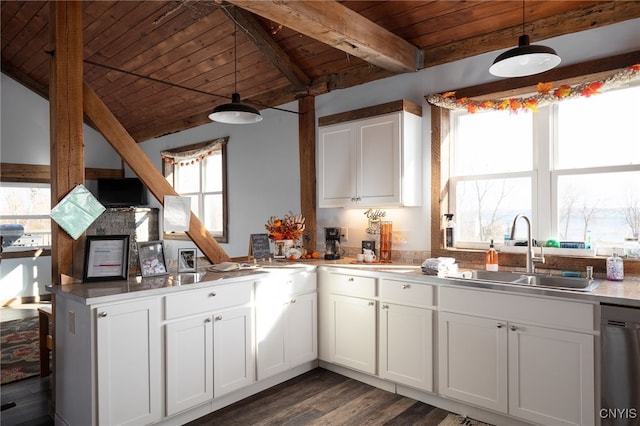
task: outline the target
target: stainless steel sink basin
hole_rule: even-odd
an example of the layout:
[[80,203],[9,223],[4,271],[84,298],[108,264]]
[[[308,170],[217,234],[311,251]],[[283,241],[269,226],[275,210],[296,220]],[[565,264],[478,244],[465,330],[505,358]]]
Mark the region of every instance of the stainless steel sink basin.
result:
[[585,278],[571,277],[564,277],[541,275],[535,275],[531,276],[523,275],[517,283],[533,286],[552,287],[556,288],[586,291],[591,291],[598,287],[603,282],[600,280],[590,280]]
[[565,277],[546,275],[530,275],[519,273],[500,271],[495,272],[480,270],[474,270],[470,279],[474,280],[490,281],[511,284],[544,287],[554,288],[566,290],[573,290],[589,292],[597,288],[602,282],[602,280],[591,280],[584,278]]

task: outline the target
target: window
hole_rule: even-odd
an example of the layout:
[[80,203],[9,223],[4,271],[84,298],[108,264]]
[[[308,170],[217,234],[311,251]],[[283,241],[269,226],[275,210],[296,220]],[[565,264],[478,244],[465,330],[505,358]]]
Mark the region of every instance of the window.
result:
[[0,188],[0,233],[3,237],[3,247],[13,247],[18,249],[24,247],[42,247],[51,245],[51,220],[49,215],[51,210],[50,185],[34,183],[13,183],[3,182]]
[[[540,108],[539,112],[516,114],[504,111],[478,112],[473,114],[462,111],[451,111],[451,139],[449,149],[449,164],[443,164],[443,170],[449,170],[449,211],[456,216],[458,247],[486,247],[488,240],[501,241],[510,231],[514,217],[520,212],[532,218],[534,237],[540,240],[555,239],[562,241],[584,242],[588,234],[598,247],[622,247],[625,238],[639,238],[640,228],[640,123],[637,114],[637,101],[640,97],[640,84],[590,97],[581,97]],[[519,224],[518,239],[522,237]]]
[[227,242],[228,235],[227,228],[226,183],[226,145],[228,138],[220,138],[215,140],[161,152],[164,163],[164,175],[180,196],[191,197],[191,210],[201,221],[214,238],[219,242]]

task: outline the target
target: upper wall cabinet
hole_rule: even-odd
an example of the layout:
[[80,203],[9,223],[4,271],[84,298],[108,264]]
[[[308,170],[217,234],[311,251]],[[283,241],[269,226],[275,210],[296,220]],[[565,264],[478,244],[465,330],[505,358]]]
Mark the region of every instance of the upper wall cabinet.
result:
[[422,202],[421,147],[421,125],[422,107],[404,100],[319,118],[318,171],[318,207],[420,206]]

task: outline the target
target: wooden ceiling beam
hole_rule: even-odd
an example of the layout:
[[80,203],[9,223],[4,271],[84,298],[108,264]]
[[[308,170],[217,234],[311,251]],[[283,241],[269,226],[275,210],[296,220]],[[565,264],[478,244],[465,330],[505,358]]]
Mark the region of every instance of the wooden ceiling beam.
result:
[[299,90],[305,89],[310,84],[311,80],[297,64],[284,51],[273,39],[268,33],[250,13],[240,8],[235,8],[234,16],[239,26],[248,34],[249,38],[263,55]]
[[230,0],[229,2],[255,14],[283,25],[291,29],[384,69],[394,72],[412,72],[422,68],[421,50],[400,37],[335,1],[298,1]]

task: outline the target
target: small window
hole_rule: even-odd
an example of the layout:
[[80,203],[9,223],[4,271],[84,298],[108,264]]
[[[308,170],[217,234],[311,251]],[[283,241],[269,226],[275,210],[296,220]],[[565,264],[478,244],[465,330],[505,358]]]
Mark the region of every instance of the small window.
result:
[[[228,242],[226,182],[226,144],[229,138],[225,137],[210,141],[161,152],[164,164],[164,174],[168,181],[181,196],[191,197],[191,210],[198,217],[205,227],[218,242]],[[171,238],[171,234],[165,234],[165,238]]]
[[0,188],[0,234],[3,238],[3,248],[11,247],[16,249],[32,247],[45,247],[51,245],[51,220],[49,215],[51,210],[51,192],[49,184],[29,183],[13,183],[3,182]]

